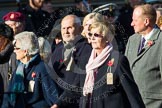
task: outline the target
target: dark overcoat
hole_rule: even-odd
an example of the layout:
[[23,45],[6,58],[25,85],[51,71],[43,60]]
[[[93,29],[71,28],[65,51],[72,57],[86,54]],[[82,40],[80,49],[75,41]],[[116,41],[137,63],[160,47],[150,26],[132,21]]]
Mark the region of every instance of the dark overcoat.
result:
[[[9,86],[8,94],[5,95],[2,108],[48,108],[53,105],[56,101],[58,97],[58,92],[55,84],[51,77],[49,75],[47,71],[47,69],[44,63],[41,59],[39,54],[38,54],[33,57],[35,58],[31,60],[25,68],[24,77],[24,82],[25,90],[22,92],[12,92],[16,75],[16,72],[14,72],[11,80]],[[28,90],[30,80],[35,82],[33,92]],[[13,94],[16,94],[16,100],[15,102],[10,100],[10,96]],[[33,77],[32,73],[35,73],[35,77]]]
[[[116,51],[113,51],[110,56],[103,65],[98,68],[98,72],[95,79],[95,83],[93,91],[91,96],[90,97],[86,96],[81,97],[80,108],[145,108],[143,101],[140,94],[137,86],[135,82],[129,67],[129,63],[126,57],[120,54]],[[107,84],[107,73],[111,72],[110,71],[108,68],[108,62],[113,59],[114,59],[114,63],[111,67],[111,71],[113,75],[113,84]],[[86,101],[90,100],[89,101],[89,102]]]
[[[116,51],[112,51],[111,55],[102,66],[98,68],[98,72],[95,79],[95,83],[93,91],[91,95],[87,96],[80,96],[80,101],[79,108],[145,108],[143,101],[133,77],[129,67],[129,63],[126,57],[120,54]],[[84,85],[85,76],[80,75],[78,74],[74,80],[75,90],[78,90],[79,86],[81,88],[80,92],[76,93],[74,90],[74,92],[70,92],[66,91],[63,93],[62,98],[69,97],[73,97],[74,95],[83,94],[81,90],[83,90],[82,89]],[[108,68],[108,63],[112,58],[114,59],[114,63],[112,67],[111,66],[111,72],[113,73],[113,84],[111,85],[106,83],[107,79],[107,73],[110,72],[110,71]],[[61,103],[62,102],[58,103],[61,104]]]
[[[72,87],[76,77],[79,74],[85,78],[85,66],[87,63],[92,49],[90,45],[87,42],[85,38],[82,38],[76,42],[75,47],[76,50],[74,51],[73,56],[75,65],[79,68],[73,71],[66,71],[66,65],[63,63],[62,62],[64,58],[63,59],[63,55],[64,45],[63,44],[58,46],[55,50],[53,54],[52,53],[51,61],[55,72],[57,73],[59,81],[57,79],[57,85],[59,86],[60,90],[60,97],[61,97],[62,93],[66,90],[70,92],[72,92],[71,87]],[[61,100],[56,102],[58,104],[60,108],[75,108],[79,107],[79,105],[78,98],[74,99],[61,99],[61,98],[59,99]],[[63,101],[64,102],[60,103],[61,102],[59,101]],[[63,105],[64,104],[66,105]]]

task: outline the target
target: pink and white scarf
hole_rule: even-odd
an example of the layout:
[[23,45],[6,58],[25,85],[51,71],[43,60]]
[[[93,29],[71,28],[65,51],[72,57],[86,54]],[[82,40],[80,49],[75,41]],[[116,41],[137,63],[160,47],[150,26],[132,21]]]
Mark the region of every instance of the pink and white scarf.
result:
[[96,58],[96,53],[94,49],[92,50],[91,55],[88,62],[86,66],[86,76],[83,89],[83,94],[85,97],[88,93],[92,93],[94,85],[95,78],[94,76],[94,72],[96,72],[97,68],[101,66],[107,59],[110,55],[110,51],[111,52],[113,48],[112,44],[108,44]]

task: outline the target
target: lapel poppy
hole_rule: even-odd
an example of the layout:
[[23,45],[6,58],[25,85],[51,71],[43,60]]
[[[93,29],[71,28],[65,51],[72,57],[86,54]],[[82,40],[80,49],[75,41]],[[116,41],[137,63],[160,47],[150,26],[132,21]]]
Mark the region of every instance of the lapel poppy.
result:
[[32,72],[32,78],[34,79],[36,77],[36,73],[34,72]]
[[109,61],[108,61],[107,65],[110,67],[112,67],[114,64],[114,58],[113,58]]

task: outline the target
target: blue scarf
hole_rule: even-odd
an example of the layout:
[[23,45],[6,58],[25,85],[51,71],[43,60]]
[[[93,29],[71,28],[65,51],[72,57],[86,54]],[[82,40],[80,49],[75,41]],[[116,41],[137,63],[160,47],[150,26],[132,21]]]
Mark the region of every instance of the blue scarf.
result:
[[13,81],[14,83],[13,82],[12,92],[13,92],[10,96],[11,102],[13,102],[13,105],[16,101],[16,97],[17,93],[22,93],[24,90],[25,89],[24,84],[24,71],[25,65],[24,64],[20,62],[17,68],[15,77]]

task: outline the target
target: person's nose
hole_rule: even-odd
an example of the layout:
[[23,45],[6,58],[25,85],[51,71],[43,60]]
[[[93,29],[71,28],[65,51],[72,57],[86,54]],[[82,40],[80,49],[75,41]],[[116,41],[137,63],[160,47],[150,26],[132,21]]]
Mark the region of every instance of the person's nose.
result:
[[69,31],[67,27],[64,31],[66,34],[69,34]]
[[132,20],[131,25],[132,26],[134,26],[134,22]]

